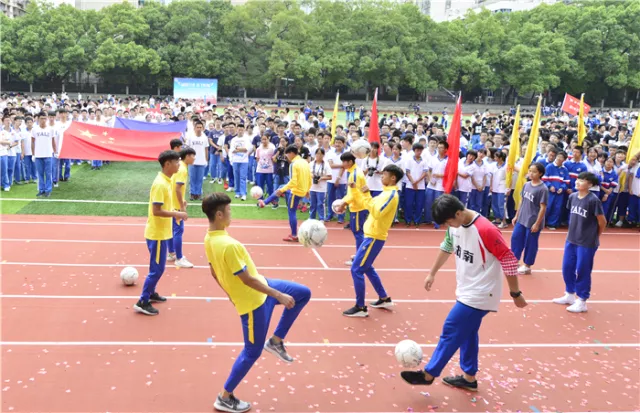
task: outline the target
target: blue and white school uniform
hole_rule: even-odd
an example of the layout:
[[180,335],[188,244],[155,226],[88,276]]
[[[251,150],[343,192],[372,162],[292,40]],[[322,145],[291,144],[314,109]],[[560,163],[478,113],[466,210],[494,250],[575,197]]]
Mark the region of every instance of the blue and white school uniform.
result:
[[501,166],[496,163],[492,167],[491,192],[491,208],[495,219],[500,220],[505,219],[505,205],[506,183],[506,163],[503,163]]

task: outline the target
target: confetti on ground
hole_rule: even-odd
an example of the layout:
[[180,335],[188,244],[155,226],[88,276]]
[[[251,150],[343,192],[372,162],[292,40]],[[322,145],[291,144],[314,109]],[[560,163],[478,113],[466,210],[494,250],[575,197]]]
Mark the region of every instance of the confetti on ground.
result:
[[176,295],[177,294],[173,293],[172,292],[171,297],[176,297]]
[[612,349],[598,340],[594,340],[594,342],[598,344],[603,345],[606,350],[610,351]]
[[213,342],[213,339],[210,337],[205,340],[210,343]]
[[534,406],[529,406],[531,410],[535,413],[540,413],[540,411]]

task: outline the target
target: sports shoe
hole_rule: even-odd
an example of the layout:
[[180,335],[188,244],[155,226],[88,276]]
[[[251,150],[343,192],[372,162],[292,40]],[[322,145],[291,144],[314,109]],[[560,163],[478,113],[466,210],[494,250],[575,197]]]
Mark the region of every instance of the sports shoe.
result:
[[183,256],[182,258],[176,261],[175,265],[179,268],[193,268],[194,266],[193,264],[186,259],[187,258]]
[[508,224],[504,223],[500,223],[502,224],[498,225],[499,230],[500,229],[504,229],[508,227]]
[[168,253],[167,256],[166,262],[171,262],[176,261],[176,254],[174,253]]
[[377,301],[370,303],[370,306],[374,308],[382,308],[387,309],[392,307],[395,305],[394,304],[389,296],[385,299],[378,299]]
[[133,306],[133,308],[136,312],[151,316],[159,315],[159,311],[151,305],[151,302],[146,302],[146,303],[140,300]]
[[448,385],[454,387],[470,391],[477,392],[478,390],[478,386],[477,381],[470,382],[465,379],[461,374],[457,376],[443,377],[443,382]]
[[368,317],[368,311],[366,306],[362,307],[355,306],[345,311],[344,310],[343,315],[349,317]]
[[264,350],[272,354],[281,360],[287,363],[291,363],[295,360],[287,353],[283,342],[275,343],[271,338],[264,344]]
[[215,179],[211,179],[210,182],[210,184],[215,184],[216,182],[216,180]]
[[290,242],[298,242],[299,240],[297,236],[290,235],[284,238],[283,237],[283,241]]
[[523,265],[519,267],[517,271],[518,274],[531,274],[531,268],[526,265]]
[[240,197],[239,193],[238,195],[237,193],[234,198],[239,199]]
[[229,186],[226,190],[226,192],[233,192],[234,190],[234,188],[230,187]]
[[214,408],[219,411],[227,412],[232,413],[240,413],[245,412],[251,409],[251,404],[247,402],[239,400],[235,396],[231,394],[229,398],[225,399],[219,394],[214,404]]
[[553,299],[552,302],[557,304],[566,305],[572,305],[574,304],[576,299],[575,298],[574,294],[565,293],[565,295],[559,298]]
[[153,303],[166,302],[167,300],[165,297],[161,296],[156,292],[154,292],[154,293],[150,295],[150,297],[149,301]]
[[244,195],[240,197],[241,201],[246,201],[247,197]]
[[280,207],[279,206],[278,204],[272,204],[272,209],[276,210]]
[[345,262],[345,265],[350,267],[351,265],[352,267],[353,261],[354,260],[349,260]]
[[575,313],[587,312],[587,308],[586,301],[583,300],[579,298],[570,306],[565,309],[570,312]]
[[427,380],[424,374],[424,370],[419,370],[415,371],[401,371],[401,378],[406,382],[411,385],[431,385],[435,379]]

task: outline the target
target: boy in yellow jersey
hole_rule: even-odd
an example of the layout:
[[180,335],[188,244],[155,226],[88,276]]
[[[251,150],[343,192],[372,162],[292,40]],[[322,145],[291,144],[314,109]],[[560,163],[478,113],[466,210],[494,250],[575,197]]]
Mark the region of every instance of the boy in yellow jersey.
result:
[[[186,190],[188,179],[188,166],[194,163],[196,155],[196,151],[190,147],[183,147],[179,152],[181,161],[178,172],[171,177],[172,191],[173,211],[187,212]],[[184,220],[179,220],[173,217],[173,237],[168,244],[168,254],[167,261],[171,262],[175,261],[176,267],[183,268],[193,268],[193,264],[188,261],[183,255],[182,250],[182,241],[184,230]]]
[[404,176],[404,172],[397,165],[388,165],[383,169],[382,178],[383,190],[381,194],[372,198],[366,186],[360,190],[356,190],[357,183],[350,181],[350,188],[353,198],[370,213],[364,225],[364,238],[353,260],[351,270],[356,296],[356,305],[342,313],[348,317],[368,317],[368,311],[364,302],[365,296],[365,285],[364,276],[366,275],[378,295],[379,299],[370,304],[373,308],[389,308],[393,306],[393,302],[387,294],[373,265],[374,261],[381,251],[388,236],[388,232],[393,223],[399,200],[399,192],[397,186]]
[[171,178],[179,169],[179,154],[171,150],[160,153],[158,160],[162,168],[153,182],[150,192],[150,198],[148,212],[148,218],[145,229],[145,236],[150,255],[149,273],[146,278],[139,301],[134,306],[134,310],[147,315],[156,315],[160,312],[151,305],[151,302],[163,302],[167,300],[156,292],[156,286],[165,269],[168,243],[172,237],[172,218],[187,220],[187,212],[173,211],[172,207]]
[[[351,152],[345,152],[340,157],[344,170],[347,171],[347,194],[342,200],[342,207],[339,209],[339,213],[343,213],[347,205],[349,206],[350,215],[349,222],[350,228],[354,236],[356,243],[356,253],[364,239],[363,226],[367,219],[369,212],[359,202],[360,198],[354,197],[354,193],[362,190],[366,185],[366,179],[362,171],[357,167],[355,155]],[[348,266],[352,266],[355,255],[352,255],[350,260],[344,263]]]
[[298,242],[297,231],[297,217],[296,213],[300,200],[308,196],[312,183],[311,172],[307,161],[298,156],[298,148],[294,145],[289,145],[285,150],[285,155],[288,159],[290,163],[290,181],[284,186],[278,189],[269,197],[265,200],[258,201],[258,206],[262,209],[266,205],[275,201],[280,197],[282,193],[287,193],[287,203],[289,222],[291,230],[291,234],[282,240],[289,242]]
[[[258,273],[256,267],[244,246],[228,234],[226,230],[231,224],[231,199],[224,193],[213,193],[205,198],[202,203],[202,209],[209,221],[209,230],[205,238],[205,250],[210,266],[211,274],[233,303],[241,320],[245,344],[244,348],[237,358],[222,391],[218,396],[214,405],[216,410],[235,413],[249,411],[251,404],[235,398],[234,391],[260,356],[263,349],[290,364],[294,359],[286,353],[283,341],[301,311],[309,301],[311,293],[308,287],[288,281],[267,279]],[[278,304],[283,304],[285,308],[273,336],[267,341],[267,333],[274,308]]]

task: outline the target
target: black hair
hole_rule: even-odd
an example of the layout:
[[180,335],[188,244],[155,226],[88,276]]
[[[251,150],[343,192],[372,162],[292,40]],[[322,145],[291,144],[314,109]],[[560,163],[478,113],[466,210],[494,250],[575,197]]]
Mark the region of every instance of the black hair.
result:
[[595,186],[599,185],[599,181],[595,174],[594,174],[590,172],[583,172],[578,175],[577,179],[584,180],[590,183],[592,185],[590,186]]
[[223,211],[225,207],[231,203],[231,199],[226,193],[222,192],[216,192],[218,193],[213,193],[205,197],[205,198],[202,202],[202,211],[207,217],[210,222],[216,221],[215,220],[216,215],[218,211]]
[[316,153],[320,152],[321,154],[325,155],[326,153],[325,149],[321,147],[320,147],[316,149]]
[[176,152],[173,150],[166,150],[161,153],[158,158],[159,164],[160,162],[161,167],[164,167],[167,162],[172,161],[176,161],[180,159],[180,155]]
[[291,153],[295,153],[293,154],[298,155],[299,152],[297,147],[295,145],[291,144],[287,146],[284,153],[286,154]]
[[179,154],[180,155],[180,159],[183,160],[189,155],[196,155],[196,152],[194,148],[187,146],[185,147],[183,147]]
[[370,145],[372,150],[374,149],[379,150],[380,148],[380,144],[377,142],[371,142]]
[[546,170],[545,166],[541,163],[540,162],[536,162],[530,165],[534,167],[537,169],[541,176],[542,176],[545,174]]
[[413,143],[412,149],[413,151],[420,150],[424,150],[424,145],[423,145],[419,143],[415,143],[414,145]]
[[344,162],[345,161],[350,161],[354,163],[355,163],[356,159],[355,155],[351,152],[345,152],[340,156],[340,160]]
[[197,117],[194,118],[196,119],[193,123],[195,129],[195,126],[200,125],[204,127],[204,125],[202,121],[198,120],[198,119]]
[[478,152],[472,149],[470,150],[468,150],[466,155],[468,156],[469,155],[473,155],[476,159],[478,156]]
[[183,143],[181,139],[172,139],[170,142],[170,148],[173,150],[182,146],[183,146]]
[[494,155],[492,156],[500,158],[503,161],[507,160],[506,159],[506,154],[504,152],[500,151],[496,151]]
[[442,225],[449,220],[455,218],[457,212],[466,210],[464,204],[456,197],[450,194],[443,194],[434,200],[431,209],[432,213],[432,217],[436,224]]
[[578,150],[582,156],[583,153],[584,155],[584,150],[583,146],[580,145],[576,145],[573,149],[574,150]]
[[387,172],[392,175],[396,178],[396,184],[402,180],[404,176],[404,172],[401,168],[394,164],[391,164],[386,166],[383,170],[383,172]]
[[449,147],[449,145],[447,141],[443,140],[439,140],[438,142],[438,146],[440,145],[444,145],[445,149],[448,149]]

